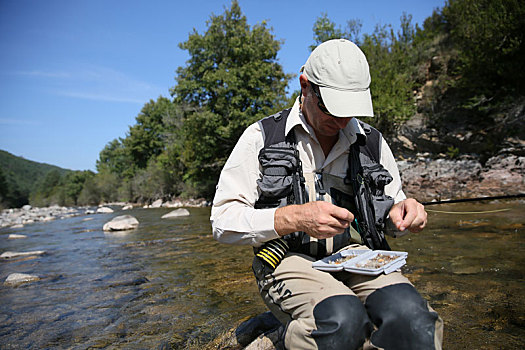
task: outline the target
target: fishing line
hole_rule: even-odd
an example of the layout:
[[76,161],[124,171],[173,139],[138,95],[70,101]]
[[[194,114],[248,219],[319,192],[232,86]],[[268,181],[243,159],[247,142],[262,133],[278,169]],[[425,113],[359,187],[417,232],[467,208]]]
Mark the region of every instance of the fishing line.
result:
[[460,215],[465,214],[478,214],[493,213],[507,211],[512,209],[510,208],[506,208],[502,209],[493,210],[483,211],[476,211],[468,212],[448,211],[442,211],[438,210],[424,209],[428,212],[440,213],[451,214],[456,214]]
[[444,204],[449,203],[453,203],[470,202],[475,201],[492,200],[503,199],[520,198],[525,197],[525,193],[521,193],[519,194],[510,195],[494,196],[484,197],[472,198],[456,199],[427,202],[422,202],[422,204],[426,206],[429,205]]

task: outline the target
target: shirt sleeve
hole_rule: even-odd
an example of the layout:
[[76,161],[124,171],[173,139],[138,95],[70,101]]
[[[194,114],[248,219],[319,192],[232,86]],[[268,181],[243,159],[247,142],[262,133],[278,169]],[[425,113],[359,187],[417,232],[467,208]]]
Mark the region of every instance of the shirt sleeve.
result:
[[[380,162],[389,172],[393,178],[392,182],[385,186],[385,193],[393,198],[395,203],[403,201],[406,197],[402,189],[402,183],[399,171],[392,152],[386,141],[383,138],[382,145],[381,154],[381,158]],[[391,220],[387,220],[385,229],[385,233],[390,236],[394,237],[400,237],[408,233],[408,230],[404,231],[398,231],[394,224],[393,224]]]
[[397,203],[402,201],[407,198],[402,189],[402,183],[399,171],[395,159],[391,150],[386,141],[382,138],[381,153],[381,157],[380,162],[384,168],[388,170],[391,175],[393,179],[392,182],[385,186],[385,193],[389,196],[393,198],[396,204]]
[[264,143],[260,125],[256,123],[248,127],[238,141],[227,161],[221,173],[212,206],[210,219],[212,226],[214,238],[220,242],[231,244],[258,246],[267,241],[279,237],[274,228],[274,219],[275,209],[255,209],[254,205],[258,198],[257,180],[262,177],[258,159],[258,154]]

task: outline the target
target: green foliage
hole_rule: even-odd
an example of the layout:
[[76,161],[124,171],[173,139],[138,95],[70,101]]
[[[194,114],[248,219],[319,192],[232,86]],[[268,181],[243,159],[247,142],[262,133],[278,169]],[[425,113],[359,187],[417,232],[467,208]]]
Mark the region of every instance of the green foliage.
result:
[[[80,204],[78,200],[85,186],[86,182],[96,175],[90,171],[69,171],[63,174],[56,170],[52,170],[43,177],[38,183],[36,190],[31,193],[30,198],[30,203],[34,206],[47,206],[51,205],[74,206]],[[84,203],[87,204],[96,204],[94,203]]]
[[446,153],[449,158],[454,159],[458,157],[460,153],[460,152],[459,148],[453,146],[449,146],[447,149],[447,153]]
[[8,194],[8,188],[6,179],[1,168],[0,169],[0,209],[2,209],[9,206],[7,202]]
[[450,36],[450,40],[453,46],[458,52],[457,74],[463,76],[458,82],[461,87],[479,95],[484,94],[491,96],[503,88],[508,92],[525,93],[525,2],[518,0],[452,0],[442,9],[442,17],[443,25]]
[[376,119],[366,120],[386,133],[393,131],[398,126],[413,115],[415,111],[415,106],[413,97],[414,83],[414,77],[417,72],[416,64],[419,57],[413,45],[416,29],[411,23],[411,16],[404,14],[401,18],[400,29],[396,34],[390,25],[377,26],[373,34],[364,34],[363,38],[359,38],[361,23],[357,20],[348,21],[345,30],[338,27],[323,14],[315,23],[313,28],[315,45],[310,46],[312,50],[319,44],[327,40],[342,37],[359,44],[366,56],[370,67],[371,81],[371,91]]
[[119,200],[118,195],[118,190],[121,183],[121,179],[115,173],[104,171],[98,173],[95,179],[96,192],[99,197],[99,202],[104,203],[114,202]]
[[142,202],[148,202],[157,199],[165,199],[171,196],[175,191],[174,185],[176,183],[170,174],[169,170],[163,167],[162,163],[154,160],[151,160],[146,169],[142,169],[138,170],[131,183],[131,188],[133,192],[135,201]]
[[396,34],[391,26],[377,26],[375,32],[370,35],[365,35],[361,46],[368,58],[371,77],[371,90],[376,118],[372,123],[385,133],[393,132],[404,122],[414,115],[416,108],[413,92],[415,87],[415,79],[417,72],[418,55],[413,43],[416,28],[411,23],[411,15],[402,14],[400,28]]
[[114,139],[106,145],[99,155],[99,158],[96,163],[97,171],[100,172],[109,172],[121,177],[129,177],[133,175],[135,167],[129,150],[125,148],[122,139]]
[[223,15],[211,15],[206,33],[200,34],[195,31],[191,33],[187,41],[179,45],[183,50],[188,50],[190,57],[185,67],[180,67],[177,71],[177,84],[171,91],[176,104],[189,107],[184,119],[184,150],[180,158],[187,169],[185,179],[208,197],[212,195],[221,168],[243,130],[253,122],[276,111],[282,107],[285,101],[285,88],[291,76],[283,72],[282,67],[277,61],[277,55],[281,43],[275,39],[264,22],[250,27],[237,2],[233,1],[230,9],[226,9]]
[[314,38],[314,44],[309,47],[310,51],[313,51],[319,44],[332,39],[345,38],[359,45],[360,41],[360,33],[362,26],[362,22],[358,19],[352,19],[347,21],[347,25],[344,29],[340,26],[336,26],[336,24],[329,19],[326,13],[323,13],[321,17],[318,17],[313,26]]
[[69,171],[52,165],[32,161],[19,157],[13,155],[5,151],[0,150],[0,167],[5,183],[4,193],[1,194],[0,205],[7,207],[20,207],[29,203],[30,193],[34,192],[38,186],[38,182],[50,171],[56,171],[61,175]]
[[74,171],[66,174],[61,180],[60,187],[61,185],[61,191],[63,191],[63,196],[64,200],[63,205],[73,206],[78,204],[78,199],[81,192],[87,179],[94,177],[94,173],[90,171]]
[[131,126],[127,136],[123,141],[124,146],[127,150],[131,158],[132,163],[141,170],[147,167],[149,159],[153,158],[161,154],[165,147],[163,138],[163,134],[166,128],[164,124],[165,118],[169,118],[170,115],[175,113],[175,105],[168,99],[161,96],[155,101],[151,100],[145,104],[136,119],[137,124]]
[[182,116],[181,109],[167,98],[161,96],[155,101],[151,100],[144,105],[136,119],[137,123],[130,127],[125,138],[116,139],[107,144],[100,154],[97,164],[98,173],[95,181],[89,184],[89,191],[82,194],[82,202],[93,202],[96,198],[99,202],[147,200],[150,193],[169,195],[164,191],[156,192],[142,187],[141,185],[154,186],[146,181],[144,177],[156,173],[151,171],[150,164],[159,164],[171,188],[176,189],[170,194],[177,194],[176,190],[181,187],[176,185],[182,176],[180,156],[183,145],[183,136],[181,132],[182,122]]
[[96,205],[102,203],[99,188],[97,185],[97,181],[98,173],[97,175],[88,177],[87,178],[77,199],[77,204],[82,206],[91,205]]

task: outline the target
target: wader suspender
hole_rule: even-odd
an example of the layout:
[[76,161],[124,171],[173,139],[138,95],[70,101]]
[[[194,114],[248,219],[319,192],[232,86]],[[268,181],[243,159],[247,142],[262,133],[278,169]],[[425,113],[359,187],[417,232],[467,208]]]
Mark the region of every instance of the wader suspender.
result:
[[369,248],[374,249],[391,250],[385,238],[384,231],[388,214],[390,209],[394,202],[392,198],[384,194],[384,186],[392,181],[392,177],[388,172],[380,163],[380,152],[382,141],[381,133],[367,124],[359,121],[366,135],[366,139],[363,135],[358,135],[357,141],[351,145],[349,155],[349,162],[346,180],[344,181],[351,184],[354,192],[354,200],[358,212],[356,216],[359,228],[359,232],[363,241]]

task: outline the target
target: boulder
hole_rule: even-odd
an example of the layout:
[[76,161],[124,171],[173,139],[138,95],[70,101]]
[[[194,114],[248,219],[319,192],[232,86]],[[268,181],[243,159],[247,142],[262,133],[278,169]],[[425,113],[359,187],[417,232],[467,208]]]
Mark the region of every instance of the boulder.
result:
[[103,225],[103,231],[118,231],[129,230],[137,228],[139,224],[138,220],[134,217],[130,215],[121,215],[123,216],[118,216],[114,218],[110,221]]
[[36,281],[40,279],[38,276],[28,274],[20,273],[11,273],[6,279],[4,283],[6,285],[15,285],[23,283],[31,282]]
[[176,209],[166,214],[161,217],[162,219],[180,217],[189,216],[190,214],[190,212],[186,209]]
[[38,251],[18,252],[14,252],[6,251],[0,255],[0,258],[7,259],[8,259],[14,258],[22,256],[39,255],[45,254],[45,251]]
[[26,235],[18,234],[9,234],[8,239],[20,239],[28,237]]
[[159,208],[161,207],[163,202],[162,199],[159,199],[155,201],[151,204],[150,208]]
[[108,207],[99,207],[96,212],[97,213],[112,213],[114,212],[113,209],[112,209]]
[[184,206],[182,202],[180,200],[176,200],[174,201],[169,201],[162,204],[162,207],[169,208],[179,208]]
[[129,204],[127,205],[126,205],[121,209],[124,210],[128,210],[133,209],[133,206]]

